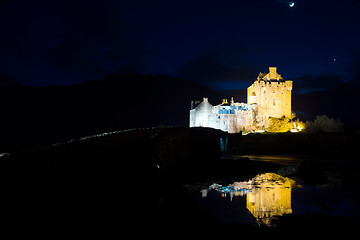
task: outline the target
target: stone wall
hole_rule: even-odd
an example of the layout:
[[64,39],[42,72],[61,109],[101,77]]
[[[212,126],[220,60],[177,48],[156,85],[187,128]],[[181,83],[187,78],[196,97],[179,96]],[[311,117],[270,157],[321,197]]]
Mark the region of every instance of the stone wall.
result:
[[248,129],[254,125],[255,117],[255,112],[254,108],[244,109],[245,110],[237,109],[232,109],[234,112],[227,114],[220,113],[221,105],[213,106],[206,100],[204,100],[208,102],[203,102],[194,109],[190,110],[190,127],[208,127],[221,130],[226,132],[233,133],[237,133],[244,130]]
[[[276,79],[267,79],[271,76],[275,76],[277,75],[273,71],[271,75],[270,73],[262,77],[262,74],[260,74],[257,80],[247,89],[248,103],[251,104],[258,104],[257,119],[260,125],[266,125],[269,117],[281,118],[283,116],[291,118],[291,101],[292,81],[288,80],[284,80],[278,75]],[[276,71],[276,69],[271,69],[269,70]]]

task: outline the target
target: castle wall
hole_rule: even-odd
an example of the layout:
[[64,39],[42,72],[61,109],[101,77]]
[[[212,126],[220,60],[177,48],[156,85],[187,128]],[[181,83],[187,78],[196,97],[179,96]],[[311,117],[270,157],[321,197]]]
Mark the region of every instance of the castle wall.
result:
[[208,102],[208,98],[203,98],[203,102],[202,102],[194,109],[190,110],[190,127],[212,127],[210,124],[210,114],[211,116],[213,106]]
[[255,118],[255,110],[250,106],[246,104],[242,103],[236,103],[231,106],[225,106],[220,105],[214,106],[209,105],[205,102],[202,102],[199,106],[194,109],[190,110],[190,127],[209,127],[222,130],[223,131],[231,133],[237,133],[247,129],[253,125]]
[[235,116],[236,116],[236,120],[234,124],[234,126],[236,126],[234,130],[237,132],[241,131],[246,130],[254,125],[255,117],[255,112],[252,108],[251,110],[237,110]]
[[195,109],[191,109],[190,112],[190,120],[189,127],[196,127],[195,121],[196,117],[196,111]]
[[272,117],[280,118],[283,116],[291,118],[291,99],[292,81],[261,81],[256,81],[247,89],[248,103],[258,105],[258,121],[266,124],[267,118]]

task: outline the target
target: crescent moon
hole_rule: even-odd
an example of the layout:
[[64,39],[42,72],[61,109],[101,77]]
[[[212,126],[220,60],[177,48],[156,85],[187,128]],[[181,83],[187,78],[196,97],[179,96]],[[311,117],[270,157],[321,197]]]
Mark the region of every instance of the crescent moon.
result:
[[295,5],[294,2],[290,2],[289,5],[291,7],[293,7]]

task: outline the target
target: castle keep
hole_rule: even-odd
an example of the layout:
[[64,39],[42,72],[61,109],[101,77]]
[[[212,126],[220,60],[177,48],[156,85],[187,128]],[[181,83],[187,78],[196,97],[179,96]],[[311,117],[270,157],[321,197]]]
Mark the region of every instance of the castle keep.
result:
[[200,104],[190,110],[190,127],[208,127],[222,130],[230,133],[234,133],[246,130],[260,130],[265,128],[269,123],[269,117],[278,118],[284,117],[291,118],[292,113],[291,110],[291,101],[292,81],[283,79],[280,74],[277,73],[277,67],[269,67],[269,73],[260,73],[255,81],[247,90],[247,103],[242,103],[234,102],[233,97],[229,103],[225,98],[221,104],[214,106],[210,104],[207,98],[204,98]]

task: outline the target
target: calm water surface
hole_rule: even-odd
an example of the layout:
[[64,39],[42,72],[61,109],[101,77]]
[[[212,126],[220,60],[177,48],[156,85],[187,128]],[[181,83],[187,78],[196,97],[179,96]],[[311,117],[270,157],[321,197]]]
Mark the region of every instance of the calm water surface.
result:
[[[273,219],[279,216],[286,214],[308,215],[321,212],[329,215],[338,216],[360,217],[360,199],[357,194],[358,190],[356,186],[345,186],[330,184],[313,185],[309,184],[303,184],[301,180],[295,181],[290,178],[284,177],[276,173],[262,173],[247,181],[241,182],[234,182],[233,184],[222,186],[215,183],[211,184],[196,194],[195,198],[198,203],[209,215],[213,217],[220,223],[240,223],[264,225],[270,226]],[[303,161],[303,157],[285,156],[247,156],[243,155],[240,157],[247,157],[252,160],[273,162],[285,165],[299,163]],[[239,156],[234,156],[234,158],[239,158]]]

